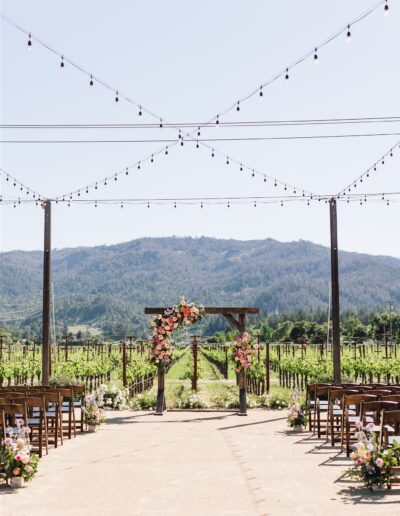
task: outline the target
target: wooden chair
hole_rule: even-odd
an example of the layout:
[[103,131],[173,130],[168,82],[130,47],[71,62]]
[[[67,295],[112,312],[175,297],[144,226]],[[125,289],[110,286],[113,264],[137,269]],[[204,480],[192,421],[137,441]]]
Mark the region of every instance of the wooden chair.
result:
[[321,438],[322,431],[326,432],[327,430],[328,415],[329,397],[329,390],[342,390],[342,387],[335,387],[331,385],[322,385],[318,384],[315,388],[315,392],[314,396],[315,398],[313,416],[313,428],[317,430],[317,437]]
[[386,395],[381,397],[381,400],[384,401],[391,401],[400,402],[400,394],[392,394],[390,395]]
[[5,416],[5,422],[6,426],[15,427],[16,425],[16,419],[20,418],[24,420],[24,424],[27,424],[28,417],[27,416],[27,409],[25,403],[12,403],[8,402],[0,405],[0,412],[3,412]]
[[67,415],[66,428],[66,432],[69,440],[72,438],[72,426],[73,424],[74,436],[76,436],[76,426],[74,404],[74,395],[72,387],[58,387],[45,392],[55,392],[60,394],[61,400],[61,404],[60,408],[61,416],[62,431],[64,434],[64,415]]
[[359,390],[354,387],[349,388],[330,388],[328,394],[327,424],[326,427],[326,441],[330,440],[332,448],[337,441],[341,441],[343,420],[343,397],[347,394],[359,394]]
[[379,441],[380,445],[387,447],[393,446],[393,441],[396,440],[400,445],[400,410],[382,410],[381,417],[381,424],[380,428]]
[[[4,411],[0,409],[0,442],[5,439],[6,435],[6,426],[5,413]],[[3,402],[2,404],[0,399],[0,405],[3,405]]]
[[[86,390],[84,385],[72,385],[67,387],[73,388],[74,406],[74,410],[76,409],[80,410],[79,426],[75,422],[76,428],[82,432],[84,431],[83,414],[83,410],[85,403],[85,398]],[[75,418],[76,420],[76,415]]]
[[55,392],[43,391],[35,391],[35,397],[40,397],[44,399],[46,408],[46,413],[45,411],[47,426],[47,431],[48,441],[50,445],[50,437],[54,438],[53,439],[52,443],[56,449],[57,448],[59,439],[62,446],[63,442],[62,419],[61,408],[62,399],[59,391]]
[[43,442],[45,446],[46,454],[48,454],[48,434],[47,429],[46,406],[44,397],[35,397],[30,396],[23,398],[14,398],[13,402],[25,403],[27,408],[27,425],[31,428],[30,441],[33,446],[37,442],[39,458],[43,456]]
[[361,404],[364,402],[372,402],[378,400],[378,396],[372,393],[376,391],[371,391],[372,394],[346,394],[343,399],[343,415],[342,422],[341,445],[343,452],[343,445],[345,441],[346,455],[348,458],[350,454],[350,442],[356,439],[351,437],[351,433],[354,434],[357,428],[356,425],[361,422]]

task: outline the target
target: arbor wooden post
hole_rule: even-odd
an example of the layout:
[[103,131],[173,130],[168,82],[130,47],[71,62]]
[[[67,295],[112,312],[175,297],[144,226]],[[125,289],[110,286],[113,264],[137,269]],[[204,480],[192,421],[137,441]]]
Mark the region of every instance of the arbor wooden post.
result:
[[159,364],[158,369],[158,383],[157,398],[155,415],[160,415],[162,416],[165,409],[165,373],[164,366]]
[[50,302],[51,282],[51,202],[47,200],[43,202],[44,214],[44,249],[43,272],[43,302],[42,325],[42,384],[48,387],[50,376],[50,336],[51,306]]
[[[246,381],[246,373],[245,369],[241,368],[239,375],[239,410],[238,415],[243,416],[247,416],[247,404]],[[239,321],[238,328],[240,333],[242,334],[246,331],[245,314],[239,313]]]
[[192,390],[196,391],[197,393],[198,373],[198,339],[196,335],[192,336],[191,337],[192,344],[193,362],[193,371],[192,386]]
[[229,371],[228,354],[228,349],[226,345],[225,348],[225,379],[228,379],[229,374],[228,369]]
[[332,307],[332,336],[333,368],[334,383],[338,385],[341,381],[341,371],[340,328],[340,317],[339,294],[339,278],[338,255],[337,222],[337,210],[336,199],[331,198],[329,203],[330,209],[330,222],[331,244],[331,285]]

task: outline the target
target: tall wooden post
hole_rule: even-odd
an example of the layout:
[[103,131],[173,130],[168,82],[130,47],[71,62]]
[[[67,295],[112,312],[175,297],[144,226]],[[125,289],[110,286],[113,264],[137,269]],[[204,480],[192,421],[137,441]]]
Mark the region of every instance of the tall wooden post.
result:
[[46,386],[49,385],[50,373],[50,332],[51,310],[51,306],[50,302],[51,298],[51,202],[47,200],[43,202],[44,214],[44,250],[43,273],[43,303],[42,326],[42,384]]
[[337,204],[335,198],[331,198],[329,203],[330,209],[330,224],[331,246],[331,285],[332,307],[332,325],[333,371],[334,383],[338,385],[341,381],[341,371],[340,328],[340,316],[339,293],[339,277],[338,254],[337,223]]
[[225,348],[225,379],[228,379],[229,373],[228,353],[228,349],[226,345]]

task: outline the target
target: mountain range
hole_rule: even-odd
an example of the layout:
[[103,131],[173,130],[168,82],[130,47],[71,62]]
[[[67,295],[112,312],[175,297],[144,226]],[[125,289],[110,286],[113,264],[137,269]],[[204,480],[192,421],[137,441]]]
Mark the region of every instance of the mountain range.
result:
[[[65,324],[91,324],[101,326],[127,322],[134,331],[140,331],[148,324],[143,312],[145,306],[169,306],[176,303],[181,296],[208,305],[258,306],[263,314],[290,312],[300,309],[313,310],[328,308],[330,273],[330,252],[328,248],[305,241],[283,243],[272,239],[243,241],[208,238],[169,237],[165,238],[143,238],[115,245],[61,249],[52,251],[52,267],[56,320]],[[386,308],[389,299],[400,304],[400,259],[384,256],[374,256],[349,252],[339,252],[340,270],[341,308],[347,310]],[[40,323],[40,302],[42,283],[42,251],[12,251],[0,254],[0,319],[11,318],[15,323],[36,325]]]

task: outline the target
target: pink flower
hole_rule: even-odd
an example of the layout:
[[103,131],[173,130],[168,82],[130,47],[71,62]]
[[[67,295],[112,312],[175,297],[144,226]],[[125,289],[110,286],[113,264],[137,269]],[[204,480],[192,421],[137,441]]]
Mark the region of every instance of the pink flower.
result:
[[31,431],[30,427],[26,426],[24,426],[23,428],[22,426],[22,431],[26,434],[32,433],[31,432]]
[[8,437],[4,439],[4,444],[5,446],[9,446],[12,445],[13,442],[11,438],[9,437]]
[[376,465],[380,468],[382,468],[384,464],[384,463],[383,459],[379,457],[379,458],[376,459]]
[[19,453],[15,455],[15,460],[20,461],[21,459],[21,453],[20,455]]

